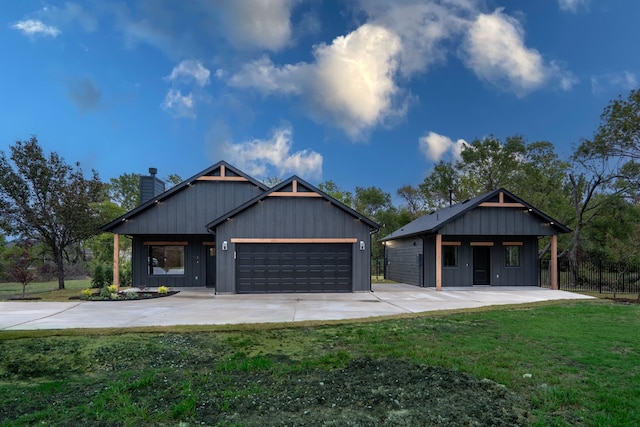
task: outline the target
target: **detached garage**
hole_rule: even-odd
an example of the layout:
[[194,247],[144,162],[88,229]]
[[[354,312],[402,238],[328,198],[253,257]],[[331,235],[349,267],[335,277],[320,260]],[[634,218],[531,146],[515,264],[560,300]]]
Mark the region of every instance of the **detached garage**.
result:
[[[370,290],[370,235],[380,228],[377,224],[298,177],[294,176],[274,187],[269,188],[225,162],[220,162],[167,191],[155,176],[142,177],[141,186],[144,202],[137,208],[104,226],[102,230],[113,232],[116,243],[121,233],[132,237],[133,286],[212,287],[219,293],[357,292]],[[115,255],[114,264],[117,271],[118,259]]]

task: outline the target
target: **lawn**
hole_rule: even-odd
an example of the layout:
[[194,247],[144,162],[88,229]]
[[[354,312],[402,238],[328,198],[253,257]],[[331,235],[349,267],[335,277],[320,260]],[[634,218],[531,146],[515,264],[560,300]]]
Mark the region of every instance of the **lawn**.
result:
[[382,321],[289,325],[154,328],[137,330],[69,331],[0,331],[0,425],[220,425],[469,425],[489,415],[494,425],[583,426],[640,426],[640,306],[601,301],[587,302],[561,302],[504,307],[453,314],[428,314]]
[[[80,295],[80,291],[91,286],[91,279],[78,279],[74,280],[65,280],[65,290],[58,290],[58,281],[42,282],[34,282],[27,285],[25,296],[32,298],[39,298],[44,301],[68,301],[69,297]],[[20,283],[8,282],[0,283],[0,300],[5,300],[10,298],[22,296],[22,286]]]

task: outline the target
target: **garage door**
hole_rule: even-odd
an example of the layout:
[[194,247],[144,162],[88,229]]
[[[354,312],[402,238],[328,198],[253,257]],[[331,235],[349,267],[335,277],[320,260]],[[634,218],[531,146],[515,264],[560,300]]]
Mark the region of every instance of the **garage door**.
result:
[[303,292],[352,292],[352,244],[332,243],[315,244],[269,243],[236,244],[236,277],[238,293],[280,293]]

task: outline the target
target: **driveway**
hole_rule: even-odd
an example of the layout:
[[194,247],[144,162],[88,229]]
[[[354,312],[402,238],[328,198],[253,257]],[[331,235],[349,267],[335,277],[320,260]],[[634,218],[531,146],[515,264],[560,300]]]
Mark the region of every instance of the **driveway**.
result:
[[589,299],[593,297],[562,291],[557,291],[536,287],[491,287],[447,288],[443,291],[400,284],[375,284],[372,292],[341,294],[271,294],[249,295],[215,295],[212,290],[203,288],[183,288],[174,296],[149,300],[137,300],[114,302],[100,301],[46,302],[0,302],[0,330],[20,330],[187,325],[210,325],[352,319],[508,304],[516,304],[552,300]]

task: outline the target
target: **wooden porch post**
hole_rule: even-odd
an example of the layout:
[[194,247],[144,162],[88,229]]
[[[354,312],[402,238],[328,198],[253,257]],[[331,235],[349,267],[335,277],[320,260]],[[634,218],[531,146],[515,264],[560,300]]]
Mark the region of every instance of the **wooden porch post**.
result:
[[113,262],[113,285],[115,285],[118,291],[120,286],[119,275],[119,234],[114,233],[114,239]]
[[551,256],[549,273],[551,276],[550,285],[552,290],[558,290],[558,274],[557,241],[557,235],[551,235]]
[[435,249],[436,253],[435,268],[435,272],[436,290],[441,292],[442,288],[442,235],[438,233],[436,235],[436,240]]

